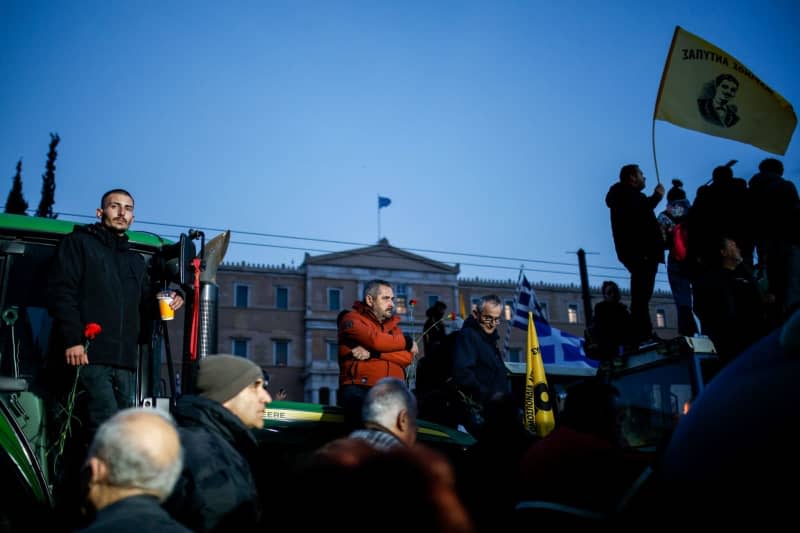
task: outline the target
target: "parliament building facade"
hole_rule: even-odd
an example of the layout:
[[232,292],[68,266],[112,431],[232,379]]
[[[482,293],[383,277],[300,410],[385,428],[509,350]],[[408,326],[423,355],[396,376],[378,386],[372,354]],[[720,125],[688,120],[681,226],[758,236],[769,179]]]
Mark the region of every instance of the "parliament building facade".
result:
[[[396,311],[402,318],[401,325],[403,331],[419,337],[426,319],[425,312],[435,301],[445,302],[448,311],[459,313],[462,300],[467,313],[483,295],[496,294],[505,302],[505,317],[510,317],[517,286],[517,280],[464,279],[458,277],[459,268],[396,248],[384,239],[374,246],[315,256],[307,255],[299,267],[223,264],[216,273],[219,290],[218,325],[218,353],[230,353],[249,358],[261,366],[270,376],[269,391],[287,390],[288,400],[336,405],[338,378],[336,317],[339,313],[360,299],[365,283],[375,278],[389,281],[394,288]],[[544,314],[552,326],[582,338],[586,327],[580,286],[534,283],[533,287]],[[651,301],[651,318],[661,337],[677,336],[677,317],[671,294],[657,291]],[[509,340],[508,362],[524,362],[526,331],[513,328]],[[502,345],[509,322],[505,319],[498,329]],[[592,305],[600,299],[599,289],[595,287],[591,289]],[[448,330],[461,326],[458,321],[447,321]]]

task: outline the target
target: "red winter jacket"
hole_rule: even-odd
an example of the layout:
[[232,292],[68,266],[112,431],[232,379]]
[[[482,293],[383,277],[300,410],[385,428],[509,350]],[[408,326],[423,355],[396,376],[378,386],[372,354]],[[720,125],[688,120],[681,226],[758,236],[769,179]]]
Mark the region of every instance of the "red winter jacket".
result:
[[[404,369],[412,362],[413,356],[410,351],[413,341],[411,337],[403,334],[399,327],[400,317],[395,315],[381,324],[377,321],[370,308],[362,302],[358,301],[353,304],[353,309],[343,314],[338,321],[339,365],[340,369],[339,386],[350,385],[372,386],[383,377],[394,377],[405,380]],[[352,348],[360,346],[370,351],[370,359],[358,360],[352,357]]]

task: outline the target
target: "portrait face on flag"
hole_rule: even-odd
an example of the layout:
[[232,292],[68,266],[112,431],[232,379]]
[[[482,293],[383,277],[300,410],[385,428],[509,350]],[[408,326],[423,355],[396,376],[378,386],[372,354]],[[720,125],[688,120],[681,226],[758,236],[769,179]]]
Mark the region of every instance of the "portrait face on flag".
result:
[[714,79],[704,84],[698,101],[698,109],[702,117],[709,123],[726,128],[735,125],[740,119],[737,105],[732,102],[739,90],[739,81],[731,74],[721,74]]

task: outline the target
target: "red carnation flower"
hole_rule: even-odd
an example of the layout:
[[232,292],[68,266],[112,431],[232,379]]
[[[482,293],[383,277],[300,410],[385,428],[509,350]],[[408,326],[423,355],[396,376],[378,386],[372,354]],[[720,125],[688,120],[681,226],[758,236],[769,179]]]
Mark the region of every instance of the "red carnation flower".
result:
[[98,324],[93,322],[89,323],[85,326],[84,333],[84,337],[88,340],[94,340],[98,334],[102,332],[102,327]]

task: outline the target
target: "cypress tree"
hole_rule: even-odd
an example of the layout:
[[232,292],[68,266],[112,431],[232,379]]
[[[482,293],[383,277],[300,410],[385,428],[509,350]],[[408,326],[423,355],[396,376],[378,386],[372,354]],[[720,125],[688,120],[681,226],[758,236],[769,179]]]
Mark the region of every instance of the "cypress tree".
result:
[[22,164],[22,159],[20,159],[16,166],[16,173],[13,179],[12,187],[8,195],[5,207],[5,213],[27,215],[26,211],[28,207],[28,203],[23,196],[21,172]]
[[50,133],[51,139],[46,166],[46,170],[42,177],[42,189],[40,202],[36,212],[36,217],[57,218],[53,211],[55,187],[55,161],[57,157],[57,153],[56,148],[60,140],[58,134]]

